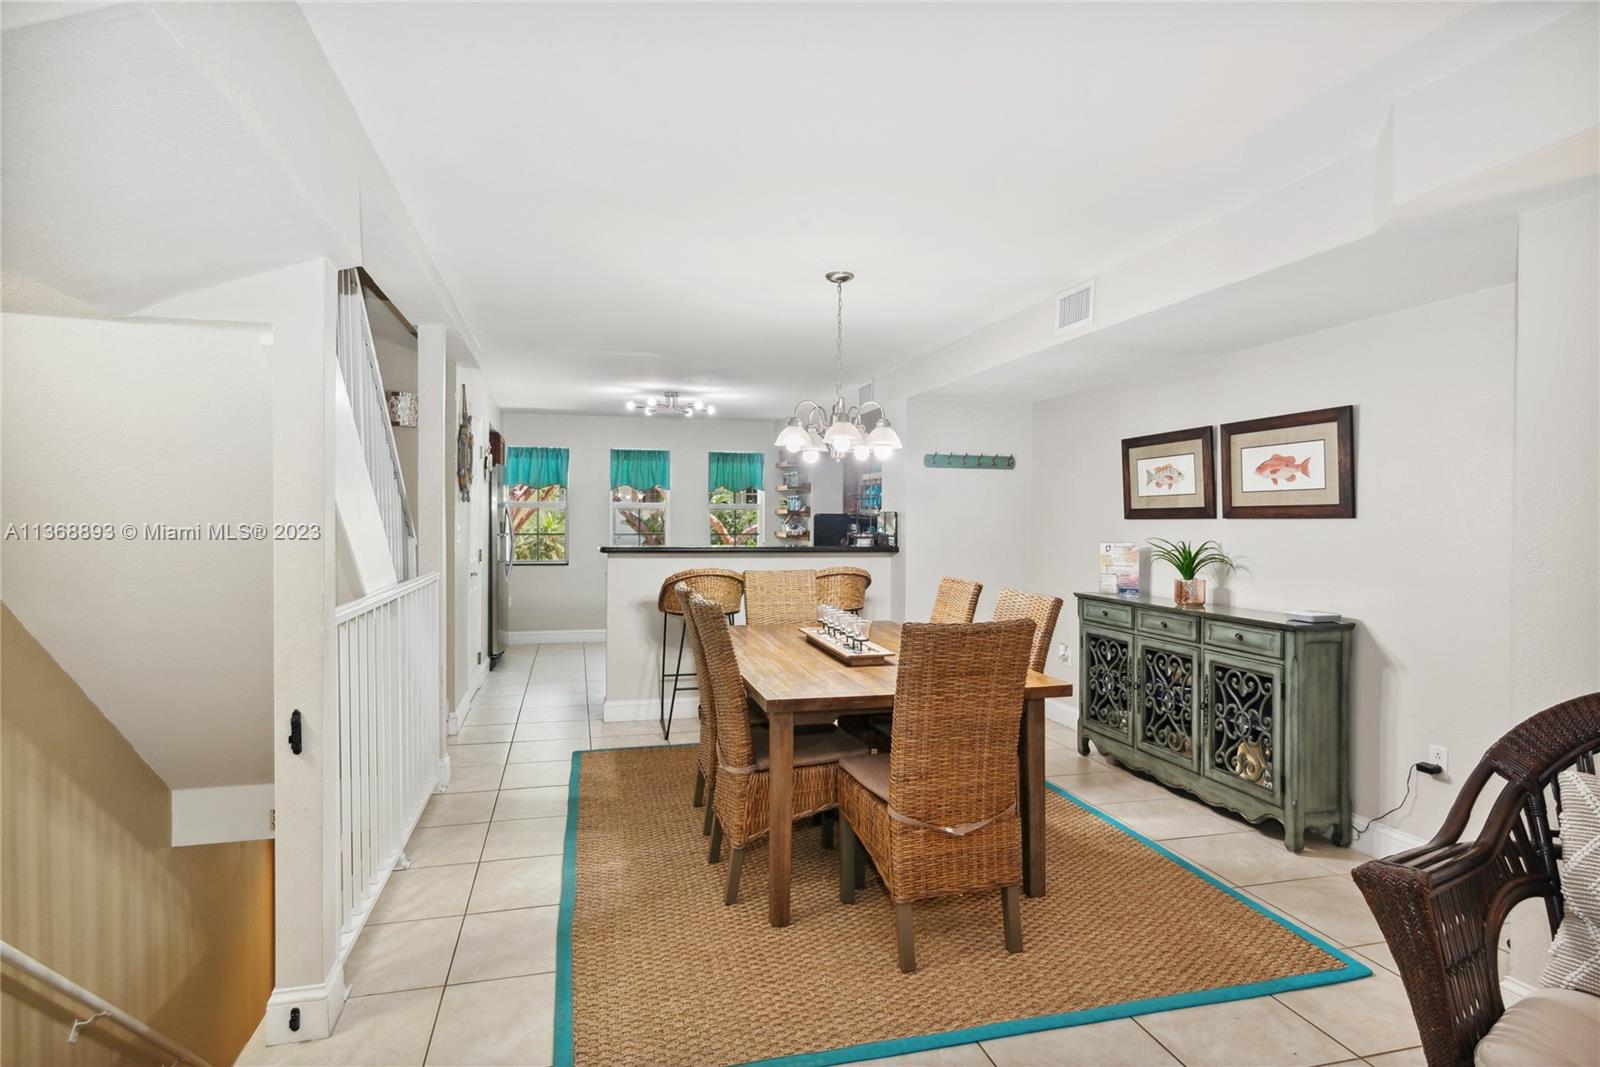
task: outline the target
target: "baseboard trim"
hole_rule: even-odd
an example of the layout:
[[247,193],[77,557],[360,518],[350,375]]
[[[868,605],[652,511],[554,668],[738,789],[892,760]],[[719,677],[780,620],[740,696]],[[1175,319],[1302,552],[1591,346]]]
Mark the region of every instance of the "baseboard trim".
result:
[[274,838],[272,815],[275,802],[274,784],[267,783],[233,786],[178,789],[171,791],[171,844],[176,847]]
[[465,718],[470,707],[471,701],[477,690],[477,687],[471,687],[463,695],[459,703],[447,716],[446,731],[448,736],[455,736],[459,734],[462,722]]
[[451,777],[451,762],[448,751],[440,756],[437,764],[435,792],[443,792],[447,790]]
[[605,638],[605,629],[574,629],[572,630],[540,630],[507,632],[505,638],[508,645],[587,643],[603,642]]
[[1536,991],[1539,987],[1519,979],[1507,977],[1501,979],[1502,1002],[1508,1006]]
[[[265,1043],[270,1046],[298,1043],[324,1039],[331,1035],[350,991],[344,980],[342,960],[325,981],[315,985],[275,988],[269,997],[265,1018]],[[297,1029],[290,1029],[291,1017],[295,1009],[299,1010]]]
[[1380,822],[1372,824],[1365,815],[1354,814],[1352,822],[1367,825],[1368,829],[1353,840],[1350,847],[1354,850],[1376,858],[1380,858],[1418,847],[1426,843],[1425,839],[1397,829]]
[[[603,720],[609,722],[648,721],[658,721],[660,717],[660,706],[657,699],[618,701],[607,700],[604,705]],[[690,710],[692,715],[695,698],[691,696],[687,698],[680,692],[678,713],[684,712],[684,702],[690,702]]]

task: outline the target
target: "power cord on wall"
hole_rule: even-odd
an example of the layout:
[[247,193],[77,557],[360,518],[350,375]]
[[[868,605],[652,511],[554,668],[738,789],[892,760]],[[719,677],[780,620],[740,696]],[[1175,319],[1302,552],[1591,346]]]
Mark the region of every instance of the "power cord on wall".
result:
[[1408,769],[1405,792],[1401,802],[1384,812],[1369,819],[1365,827],[1355,827],[1352,819],[1353,839],[1358,839],[1376,823],[1402,809],[1408,801],[1412,791],[1415,772],[1419,770],[1428,775],[1436,776],[1442,773],[1443,769],[1439,764],[1426,761],[1417,761]]

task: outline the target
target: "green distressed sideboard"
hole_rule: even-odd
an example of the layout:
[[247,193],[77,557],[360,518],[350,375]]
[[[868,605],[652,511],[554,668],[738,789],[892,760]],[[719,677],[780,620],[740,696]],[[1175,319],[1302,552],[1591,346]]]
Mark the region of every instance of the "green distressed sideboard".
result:
[[1091,740],[1101,752],[1213,806],[1232,810],[1253,823],[1273,818],[1284,826],[1286,848],[1300,852],[1306,828],[1325,829],[1334,844],[1350,841],[1349,734],[1349,670],[1353,622],[1303,623],[1276,613],[1234,608],[1182,607],[1154,598],[1077,593],[1080,625],[1078,752],[1087,756]]

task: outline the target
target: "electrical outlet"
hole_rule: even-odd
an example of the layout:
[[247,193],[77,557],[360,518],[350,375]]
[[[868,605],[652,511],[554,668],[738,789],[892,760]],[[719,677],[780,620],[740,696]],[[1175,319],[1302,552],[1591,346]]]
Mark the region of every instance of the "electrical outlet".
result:
[[1448,752],[1447,747],[1433,743],[1429,748],[1428,761],[1439,765],[1442,774],[1448,772]]
[[1070,653],[1068,647],[1065,643],[1059,643],[1057,647],[1057,654],[1059,659],[1063,662],[1070,662]]

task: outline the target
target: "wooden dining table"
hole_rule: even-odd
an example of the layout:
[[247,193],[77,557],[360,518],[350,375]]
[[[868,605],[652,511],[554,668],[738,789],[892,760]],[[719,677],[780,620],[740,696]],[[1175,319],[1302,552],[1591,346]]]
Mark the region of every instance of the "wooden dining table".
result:
[[[733,626],[732,641],[749,698],[765,713],[769,722],[769,922],[775,927],[789,924],[792,859],[794,737],[797,726],[893,710],[898,668],[893,660],[880,666],[849,666],[808,642],[798,623]],[[1044,834],[1045,759],[1044,700],[1073,694],[1070,683],[1030,670],[1025,685],[1018,750],[1024,890],[1029,896],[1044,896],[1046,885]],[[872,622],[869,637],[875,644],[898,651],[901,627],[899,622]]]

